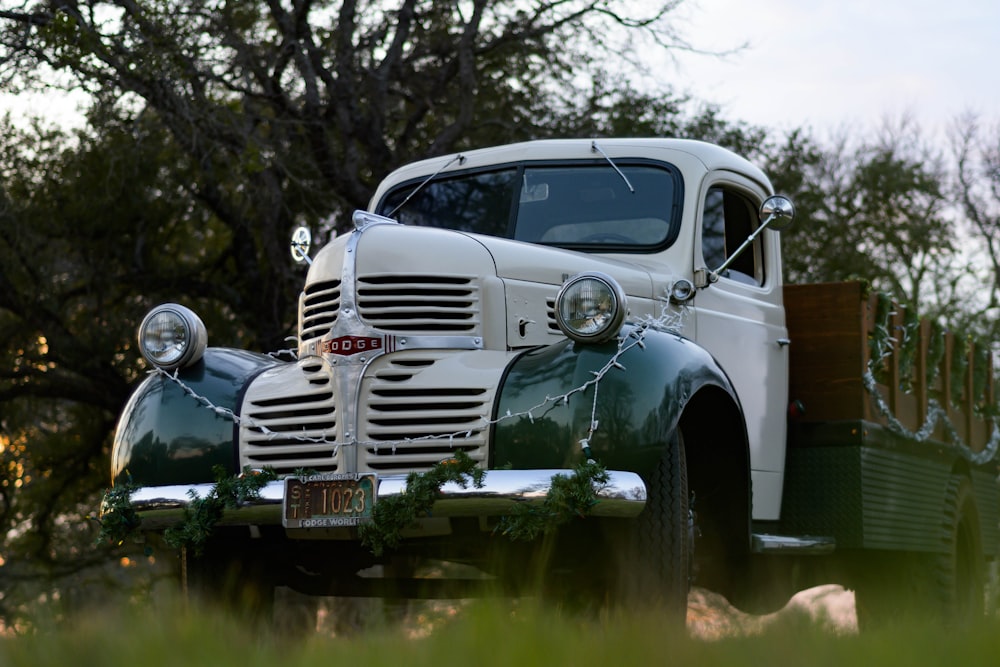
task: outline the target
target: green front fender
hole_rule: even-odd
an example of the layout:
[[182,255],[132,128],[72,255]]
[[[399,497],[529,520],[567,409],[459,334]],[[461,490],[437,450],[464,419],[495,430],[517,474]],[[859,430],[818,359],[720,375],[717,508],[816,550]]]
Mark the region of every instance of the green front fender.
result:
[[209,348],[201,361],[178,372],[176,380],[162,373],[153,373],[141,383],[124,408],[117,427],[112,453],[112,480],[116,485],[128,480],[140,486],[155,486],[215,482],[213,467],[220,465],[233,474],[237,471],[236,424],[230,415],[239,413],[239,405],[245,386],[253,377],[281,362],[265,355],[227,348]]
[[[609,469],[634,471],[645,475],[659,459],[666,436],[676,428],[686,405],[693,396],[706,387],[720,388],[739,407],[737,396],[726,374],[706,350],[680,335],[628,326],[623,329],[622,353],[616,340],[600,345],[579,345],[568,340],[522,354],[510,367],[498,395],[492,466],[518,468],[570,468],[585,459],[581,444],[595,420],[597,427],[588,442],[593,457]],[[616,362],[598,378],[611,361]]]

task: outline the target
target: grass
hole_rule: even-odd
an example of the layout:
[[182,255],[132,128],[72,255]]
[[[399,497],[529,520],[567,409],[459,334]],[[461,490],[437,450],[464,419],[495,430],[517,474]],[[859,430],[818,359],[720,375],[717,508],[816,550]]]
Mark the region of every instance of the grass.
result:
[[434,623],[424,616],[419,622],[434,628],[415,639],[411,627],[376,628],[344,638],[320,633],[293,640],[264,632],[254,632],[227,615],[188,611],[175,602],[157,604],[157,609],[89,613],[43,627],[27,635],[0,639],[0,666],[85,665],[147,667],[196,667],[203,664],[221,667],[297,667],[301,666],[410,667],[572,665],[695,665],[699,667],[753,665],[797,666],[820,665],[992,666],[1000,663],[1000,620],[992,617],[976,627],[959,630],[919,625],[903,626],[869,634],[837,633],[805,614],[789,614],[753,633],[710,640],[696,638],[687,633],[665,631],[669,620],[658,612],[614,614],[599,618],[586,618],[539,607],[526,600],[518,604],[496,600],[474,602],[437,617]]

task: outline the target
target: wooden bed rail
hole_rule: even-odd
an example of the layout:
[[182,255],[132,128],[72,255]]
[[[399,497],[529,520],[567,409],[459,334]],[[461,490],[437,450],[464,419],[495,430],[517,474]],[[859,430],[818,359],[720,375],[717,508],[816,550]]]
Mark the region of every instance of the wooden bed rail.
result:
[[[785,286],[784,295],[790,346],[789,400],[803,402],[802,422],[862,419],[887,425],[894,419],[897,425],[914,434],[928,428],[930,419],[935,424],[929,439],[952,444],[957,440],[977,453],[991,440],[997,395],[990,347],[955,335],[889,301],[885,296],[871,292],[863,281]],[[864,381],[869,369],[874,383]],[[938,406],[944,413],[945,419],[934,412]]]

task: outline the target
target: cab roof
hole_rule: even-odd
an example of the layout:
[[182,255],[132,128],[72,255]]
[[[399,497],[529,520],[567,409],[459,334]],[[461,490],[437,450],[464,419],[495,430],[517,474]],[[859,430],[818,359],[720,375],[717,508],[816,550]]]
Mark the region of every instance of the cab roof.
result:
[[402,182],[432,174],[502,164],[532,161],[602,158],[601,150],[611,159],[646,158],[673,162],[671,156],[683,155],[699,161],[705,170],[725,170],[741,174],[758,182],[767,190],[771,191],[771,184],[764,172],[746,159],[723,147],[699,140],[668,138],[575,138],[536,140],[463,151],[410,163],[395,170],[383,180],[372,200],[372,205],[376,204],[388,189]]

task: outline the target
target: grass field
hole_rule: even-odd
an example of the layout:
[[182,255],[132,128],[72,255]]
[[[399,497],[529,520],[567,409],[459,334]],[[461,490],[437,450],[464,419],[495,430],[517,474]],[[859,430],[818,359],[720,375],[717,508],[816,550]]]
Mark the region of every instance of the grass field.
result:
[[749,631],[734,630],[709,639],[687,632],[670,632],[668,619],[656,612],[622,613],[592,619],[540,608],[525,600],[517,604],[495,600],[474,602],[413,619],[424,630],[414,633],[414,623],[371,629],[342,638],[320,632],[293,640],[264,632],[253,632],[226,615],[195,612],[170,602],[127,612],[96,612],[42,626],[28,635],[0,639],[0,666],[59,666],[143,667],[212,665],[222,667],[336,667],[422,667],[537,665],[685,665],[710,666],[888,665],[965,667],[1000,665],[1000,620],[992,618],[975,627],[960,630],[920,625],[904,626],[866,634],[838,631],[805,613],[784,614]]

